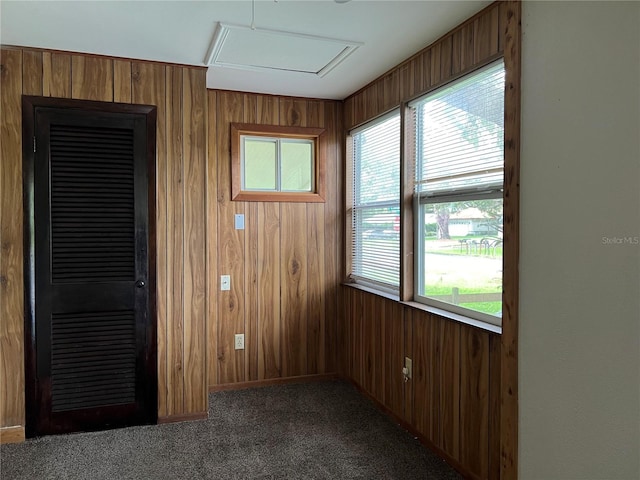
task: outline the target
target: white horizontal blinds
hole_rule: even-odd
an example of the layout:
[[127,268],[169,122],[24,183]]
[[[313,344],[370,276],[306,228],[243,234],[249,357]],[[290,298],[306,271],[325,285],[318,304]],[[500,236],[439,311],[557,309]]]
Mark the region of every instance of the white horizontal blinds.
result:
[[504,66],[501,60],[429,94],[413,104],[416,116],[417,192],[423,196],[433,196],[457,193],[501,189],[503,184],[504,148]]
[[351,275],[353,279],[397,290],[399,283],[399,245],[400,153],[400,116],[397,112],[351,133],[354,171],[353,177],[352,248],[352,270]]

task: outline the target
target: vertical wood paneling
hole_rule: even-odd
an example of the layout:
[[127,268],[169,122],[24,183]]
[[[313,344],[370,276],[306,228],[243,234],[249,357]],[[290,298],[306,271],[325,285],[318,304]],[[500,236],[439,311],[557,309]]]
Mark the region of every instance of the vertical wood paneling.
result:
[[131,103],[132,99],[131,86],[131,62],[126,60],[113,60],[113,75],[114,79],[113,88],[113,92],[114,102],[125,103]]
[[[222,273],[232,275],[232,292],[216,292],[219,304],[215,342],[219,369],[217,378],[209,374],[210,385],[328,372],[330,367],[335,369],[336,347],[326,339],[335,337],[337,308],[338,256],[340,237],[340,165],[342,111],[337,102],[218,91],[216,95],[216,121],[216,151],[218,218],[217,229],[208,228],[209,234],[218,236],[218,259],[216,281]],[[232,122],[324,128],[326,132],[320,160],[325,162],[327,198],[325,203],[235,202],[229,200],[230,166],[229,128]],[[234,333],[245,333],[245,351],[232,351]],[[234,213],[245,213],[245,230],[236,231],[233,227]],[[226,359],[230,351],[238,361],[230,367]],[[235,278],[241,279],[240,289],[233,284]]]
[[338,161],[338,153],[342,147],[341,134],[342,120],[342,111],[338,103],[330,102],[324,102],[324,123],[326,127],[327,145],[325,161],[326,188],[327,200],[324,205],[323,213],[324,217],[324,255],[319,258],[323,261],[324,281],[320,288],[325,292],[324,311],[325,372],[337,372],[337,356],[341,350],[337,346],[337,303],[338,288],[340,281],[340,267],[342,263],[342,252],[340,247],[343,236],[341,229],[342,221],[341,215],[343,203],[342,194],[343,163]]
[[165,71],[166,87],[166,129],[172,133],[172,138],[167,137],[167,153],[168,175],[167,190],[168,194],[167,217],[167,250],[168,260],[167,283],[168,287],[167,300],[168,327],[167,332],[167,349],[169,353],[168,370],[168,415],[176,415],[184,410],[184,277],[182,273],[184,269],[184,190],[183,123],[182,98],[183,78],[181,68],[168,66]]
[[460,461],[469,471],[481,478],[488,478],[488,421],[489,413],[488,390],[489,380],[488,375],[489,347],[488,334],[468,327],[463,327],[460,334],[460,443]]
[[399,82],[400,74],[398,70],[394,70],[394,71],[385,76],[382,83],[383,89],[383,104],[382,108],[384,111],[389,110],[400,103],[400,86]]
[[282,203],[281,208],[281,227],[280,231],[281,265],[281,310],[282,322],[281,326],[282,372],[283,376],[295,376],[304,374],[307,366],[307,324],[305,320],[308,314],[307,301],[307,271],[308,246],[305,236],[300,234],[300,229],[307,225],[307,213],[305,204]]
[[440,62],[439,70],[441,79],[447,79],[451,77],[452,69],[452,36],[450,35],[443,39],[441,43]]
[[[505,107],[505,195],[505,253],[504,291],[503,332],[500,337],[390,301],[399,313],[391,316],[385,310],[384,329],[384,390],[382,396],[373,395],[398,416],[413,426],[430,444],[472,477],[485,478],[517,478],[517,285],[518,231],[517,227],[519,160],[520,2],[496,2],[393,69],[344,100],[344,125],[346,130],[370,120],[393,106],[388,91],[394,91],[393,74],[398,78],[398,104],[413,98],[485,63],[503,52],[507,69]],[[373,295],[344,287],[339,291],[344,304],[345,326],[338,330],[347,350],[342,354],[349,360],[345,373],[367,391],[375,390],[376,379],[361,375],[367,364],[358,360],[362,354],[363,338],[372,335],[362,320]],[[399,376],[405,356],[413,358],[414,379],[404,384]],[[401,246],[403,258],[411,257],[411,245],[409,241]],[[410,300],[403,289],[402,300]],[[365,359],[370,358],[370,350],[366,350]]]
[[[276,202],[265,202],[257,205],[258,228],[256,233],[257,239],[258,263],[257,267],[258,285],[257,303],[259,320],[257,345],[258,349],[258,376],[260,380],[280,377],[282,373],[281,368],[280,330],[281,324],[280,303],[279,299],[280,291],[280,204]],[[274,125],[279,124],[280,114],[280,106],[278,97],[258,96],[256,103],[256,122],[261,124]]]
[[387,378],[385,382],[385,404],[393,413],[402,419],[404,412],[404,399],[403,395],[404,387],[404,381],[402,373],[402,368],[404,364],[404,323],[402,320],[402,307],[397,302],[387,301],[385,304],[385,357],[386,363],[384,371]]
[[432,418],[433,414],[437,413],[436,406],[432,404],[432,373],[430,369],[434,362],[431,353],[432,353],[430,340],[431,336],[431,320],[428,314],[420,313],[416,312],[413,333],[413,369],[414,403],[415,413],[413,417],[415,428],[424,435],[431,440]]
[[[325,267],[324,263],[325,257],[325,203],[310,203],[306,205],[307,211],[306,236],[308,244],[307,269],[308,307],[307,332],[307,374],[325,373],[325,300],[326,294]],[[307,112],[305,126],[323,128],[326,124],[324,102],[310,100],[307,104]],[[325,178],[325,182],[331,182],[331,178]],[[321,161],[327,162],[325,157]]]
[[132,80],[132,103],[157,105],[156,144],[156,200],[157,204],[156,231],[157,259],[156,257],[157,284],[156,289],[157,293],[158,367],[158,400],[159,416],[165,416],[174,413],[169,411],[168,406],[171,384],[167,382],[167,371],[169,362],[167,341],[168,337],[167,326],[168,313],[167,308],[167,271],[168,265],[165,250],[167,246],[167,178],[168,174],[167,143],[172,143],[167,140],[165,121],[165,88],[164,67],[145,64],[132,64]]
[[[244,270],[245,294],[245,380],[250,381],[258,379],[258,306],[258,237],[257,233],[258,227],[258,202],[245,202],[245,266]],[[257,123],[257,107],[258,95],[252,94],[244,94],[244,123]]]
[[114,88],[113,75],[113,60],[108,58],[74,55],[72,58],[72,98],[77,99],[93,100],[111,102],[113,101],[113,92]]
[[[413,349],[414,313],[416,317],[420,314],[411,308],[404,306],[402,315],[404,326],[404,357],[414,358]],[[403,419],[408,423],[413,425],[415,412],[414,405],[414,384],[411,380],[404,383],[404,410]],[[401,367],[405,365],[405,358],[402,359]]]
[[344,119],[347,130],[357,126],[442,83],[461,72],[483,64],[487,59],[504,51],[505,26],[507,22],[506,7],[503,2],[496,2],[452,31],[344,100],[345,112]]
[[307,204],[306,238],[308,243],[307,256],[308,319],[307,324],[307,374],[324,373],[325,369],[325,271],[323,263],[325,257],[324,216],[324,204]]
[[[300,229],[304,229],[307,224],[307,210],[305,204],[281,203],[281,214],[280,244],[281,252],[281,314],[282,318],[281,333],[282,373],[284,377],[305,374],[307,366],[307,336],[308,302],[308,273],[309,269],[307,263],[309,247],[307,243],[306,235],[300,235]],[[280,99],[280,124],[287,126],[306,126],[307,118],[307,102],[303,100],[287,99]]]
[[421,59],[422,72],[421,81],[418,91],[426,91],[431,87],[432,83],[432,59],[431,61],[432,54],[431,50],[427,50],[420,55]]
[[[0,426],[24,424],[23,335],[22,214],[21,176],[20,94],[27,94],[153,105],[157,106],[156,157],[156,229],[158,397],[159,418],[206,412],[205,344],[205,242],[205,168],[206,132],[205,75],[203,69],[184,69],[145,62],[140,63],[123,60],[29,50],[2,49],[2,161],[0,165],[0,229],[2,252],[0,259],[0,299],[2,318],[0,322],[1,361],[2,377],[8,380],[0,385]],[[183,286],[186,286],[187,305],[183,301]],[[191,190],[185,192],[184,178]]]
[[244,203],[231,201],[230,142],[229,123],[234,122],[242,122],[244,118],[244,95],[230,92],[218,92],[217,128],[218,184],[218,264],[219,274],[231,275],[231,291],[219,292],[218,329],[218,363],[220,383],[231,383],[245,380],[244,351],[234,349],[234,334],[244,333],[244,290],[244,231],[233,228],[235,214],[244,214]]
[[183,333],[184,345],[184,365],[185,413],[195,413],[207,411],[207,398],[205,360],[205,265],[205,188],[206,118],[206,104],[205,70],[186,69],[182,70],[183,79],[182,102],[183,107],[184,157],[184,285],[184,329]]
[[43,93],[43,67],[42,52],[29,50],[23,52],[22,71],[22,94],[41,96]]
[[[163,72],[157,72],[156,86],[158,99],[163,107],[157,109],[156,147],[156,284],[157,338],[158,386],[158,414],[159,418],[168,416],[167,400],[169,395],[167,379],[168,359],[167,338],[168,319],[167,310],[167,296],[168,292],[167,275],[168,268],[167,249],[167,188],[168,178],[166,128],[165,123],[164,83]],[[129,83],[128,103],[133,102],[131,79],[131,65],[128,61]],[[124,100],[114,82],[114,101]]]
[[[349,364],[343,371],[364,390],[419,433],[423,439],[475,478],[496,478],[493,473],[499,469],[499,411],[500,337],[494,335],[354,288],[342,287],[341,291],[344,319],[342,324]],[[405,356],[413,360],[413,378],[405,383],[401,372]]]
[[2,114],[0,121],[0,152],[2,160],[0,164],[0,378],[0,427],[20,425],[24,425],[24,342],[23,325],[24,319],[23,296],[23,216],[17,212],[22,212],[22,192],[21,109],[20,98],[22,90],[22,51],[3,49],[0,52],[0,106]]
[[461,325],[456,322],[438,319],[440,326],[439,339],[441,356],[439,363],[440,376],[439,415],[439,436],[436,444],[456,460],[459,458],[460,414],[460,381],[461,373],[460,357],[461,353],[460,338]]
[[501,361],[500,336],[489,336],[489,424],[488,430],[489,440],[488,478],[500,478],[500,406],[501,384],[500,374],[501,370]]
[[43,95],[47,96],[63,98],[71,98],[71,55],[47,52],[43,52]]
[[519,206],[520,150],[521,92],[520,84],[521,68],[521,2],[508,1],[503,15],[499,16],[505,20],[504,29],[500,32],[504,35],[505,88],[505,171],[504,194],[505,201],[504,216],[503,322],[501,341],[501,392],[500,415],[501,462],[500,475],[503,480],[517,479],[518,435],[518,348],[519,274],[518,269],[519,247]]
[[374,367],[374,356],[378,353],[374,351],[373,343],[375,315],[374,310],[375,297],[370,297],[365,301],[361,305],[362,311],[361,323],[362,335],[362,386],[366,392],[373,395]]
[[218,212],[217,197],[217,124],[218,120],[217,111],[217,91],[207,90],[208,111],[207,136],[206,193],[206,238],[207,288],[206,292],[207,304],[207,350],[207,386],[216,385],[218,381],[218,339],[217,324],[218,316],[216,299],[218,294],[219,285],[218,276],[218,243],[217,216]]
[[431,48],[430,53],[430,75],[429,88],[433,87],[439,84],[443,79],[441,72],[442,43],[438,43]]
[[259,293],[258,288],[258,210],[259,205],[255,202],[246,202],[245,207],[245,301],[245,377],[247,381],[258,380],[258,329],[259,325],[258,306]]
[[282,375],[280,332],[281,328],[281,314],[279,297],[280,293],[280,274],[281,270],[280,247],[280,205],[271,201],[258,204],[258,219],[259,223],[258,240],[259,262],[258,267],[259,283],[258,312],[260,321],[259,334],[259,352],[258,363],[259,379],[277,378]]

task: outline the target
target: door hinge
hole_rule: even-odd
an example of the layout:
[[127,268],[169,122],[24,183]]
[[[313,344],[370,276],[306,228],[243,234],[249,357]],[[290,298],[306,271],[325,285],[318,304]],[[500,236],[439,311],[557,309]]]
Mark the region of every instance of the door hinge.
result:
[[33,140],[33,152],[36,153],[36,138],[34,135]]

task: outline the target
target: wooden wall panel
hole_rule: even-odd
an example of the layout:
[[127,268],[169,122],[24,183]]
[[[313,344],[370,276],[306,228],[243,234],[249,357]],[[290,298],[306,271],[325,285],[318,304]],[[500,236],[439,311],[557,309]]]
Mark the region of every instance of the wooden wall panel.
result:
[[206,411],[208,407],[207,402],[205,348],[205,310],[205,245],[205,171],[207,106],[206,97],[206,70],[182,68],[183,81],[182,98],[183,111],[184,193],[184,268],[183,272],[184,284],[184,377],[185,400],[184,413],[191,414]]
[[0,378],[0,427],[24,425],[24,339],[23,270],[22,166],[21,100],[22,86],[23,55],[21,50],[4,50],[0,50],[0,81],[2,85],[0,89],[0,108],[2,113],[0,121],[0,238]]
[[[390,109],[438,87],[503,55],[507,72],[505,104],[505,199],[505,252],[503,325],[501,336],[475,329],[391,300],[385,300],[384,343],[383,395],[374,394],[376,380],[361,374],[368,369],[369,350],[362,356],[362,337],[371,335],[367,316],[375,295],[348,287],[341,287],[340,296],[343,320],[336,335],[344,345],[342,372],[384,405],[419,434],[424,441],[470,478],[517,478],[517,371],[518,213],[520,69],[520,30],[521,6],[519,2],[509,1],[492,4],[436,41],[344,100],[344,126],[347,131],[372,119]],[[413,357],[414,379],[405,384],[397,378],[406,356]],[[393,102],[395,93],[394,74],[398,79],[398,98]]]
[[438,344],[440,356],[439,363],[439,435],[435,443],[457,461],[459,456],[461,428],[460,423],[460,416],[464,406],[460,404],[460,395],[461,367],[460,363],[461,351],[460,338],[461,330],[466,332],[471,330],[456,322],[437,319],[440,328],[439,335],[435,340]]
[[383,401],[386,407],[390,409],[396,416],[403,418],[404,414],[404,379],[402,373],[402,367],[404,363],[404,323],[402,320],[402,307],[396,302],[384,301],[385,317],[385,332],[384,336],[385,342],[384,354],[385,362],[384,369],[385,379],[384,383],[385,387],[385,395]]
[[[216,374],[212,374],[210,361],[209,386],[239,382],[335,372],[336,347],[327,340],[336,338],[337,293],[340,237],[340,174],[342,109],[340,102],[220,91],[209,91],[209,123],[216,122],[215,143],[209,138],[209,166],[217,171],[217,193],[215,199],[208,195],[208,203],[217,202],[218,223],[208,225],[208,238],[217,237],[217,272],[209,274],[210,298],[218,298],[218,313],[215,324],[208,323],[217,333],[208,332],[209,353],[214,349],[217,362]],[[325,162],[327,201],[315,204],[277,202],[238,202],[230,200],[230,126],[231,122],[325,128],[327,141],[320,160]],[[233,276],[230,292],[219,292],[219,277],[224,274]],[[245,350],[233,350],[235,333],[245,333]],[[234,214],[245,214],[245,230],[234,230]],[[211,96],[215,96],[215,108],[211,108]]]
[[419,431],[424,432],[429,439],[433,441],[432,427],[433,423],[433,418],[437,412],[436,407],[432,404],[433,400],[432,390],[434,386],[432,366],[437,366],[436,360],[432,350],[431,337],[431,331],[432,323],[429,315],[420,312],[416,312],[416,317],[413,326],[413,375],[414,397],[415,414],[413,416],[413,426]]
[[[356,288],[341,287],[341,293],[344,317],[339,334],[344,337],[349,363],[344,373],[371,396],[417,433],[426,444],[442,455],[462,472],[472,478],[493,479],[499,470],[500,337],[438,316]],[[413,378],[405,383],[401,371],[406,357],[412,358]]]
[[[337,354],[342,351],[337,347],[338,296],[339,286],[342,279],[341,273],[342,261],[342,245],[344,236],[342,228],[343,223],[341,214],[344,203],[342,193],[344,163],[339,161],[339,152],[343,149],[342,128],[342,111],[335,102],[324,102],[324,124],[326,128],[327,148],[325,152],[325,180],[327,200],[324,205],[323,213],[324,251],[319,257],[324,281],[320,288],[324,293],[323,303],[324,307],[324,332],[324,372],[334,372],[338,371],[337,362]],[[323,369],[318,372],[323,374]]]
[[43,52],[43,95],[46,96],[64,98],[71,98],[71,55],[59,53]]
[[284,377],[302,375],[306,373],[307,363],[307,331],[308,309],[307,275],[308,271],[307,260],[309,246],[305,235],[301,235],[301,231],[307,223],[307,213],[305,204],[282,203],[281,208],[281,219],[280,240],[282,252],[281,257],[281,313],[282,317],[281,332],[282,364],[282,372]]
[[[244,258],[245,262],[244,275],[245,293],[244,297],[245,307],[245,324],[244,328],[245,338],[245,381],[254,381],[258,379],[258,335],[257,330],[259,322],[258,315],[258,300],[259,296],[258,287],[258,202],[245,202],[245,247]],[[258,94],[244,94],[244,108],[243,121],[247,123],[256,123],[258,119]]]
[[131,83],[132,77],[131,62],[124,60],[116,60],[113,61],[113,74],[114,78],[113,91],[114,102],[125,103],[131,103],[132,99],[131,89],[132,87]]
[[461,332],[460,347],[460,423],[461,428],[460,437],[460,460],[469,470],[480,478],[488,478],[488,448],[489,444],[488,433],[489,400],[488,396],[489,382],[489,339],[487,333],[472,329],[466,328]]
[[[167,136],[167,160],[168,168],[167,191],[167,301],[167,349],[169,353],[167,379],[169,395],[167,402],[169,415],[175,415],[184,410],[184,278],[182,274],[184,270],[184,204],[185,200],[184,177],[184,162],[182,142],[171,142]],[[163,69],[165,77],[166,119],[166,129],[174,136],[182,140],[184,136],[183,131],[182,91],[183,85],[183,77],[181,68],[168,66]]]
[[[144,63],[134,63],[129,67],[132,72],[131,94],[133,103],[157,105],[156,146],[156,234],[157,256],[156,261],[157,281],[156,290],[157,294],[158,364],[158,410],[160,417],[182,413],[182,401],[177,410],[173,400],[176,395],[175,382],[169,381],[174,370],[173,366],[174,346],[171,342],[173,336],[169,333],[172,326],[171,305],[172,297],[168,285],[168,276],[173,265],[168,261],[166,253],[168,246],[167,240],[168,222],[168,200],[169,190],[166,183],[170,177],[170,160],[166,149],[173,143],[167,136],[165,121],[166,121],[166,83],[164,66]],[[181,383],[178,390],[181,400],[184,393]]]
[[0,181],[0,246],[0,313],[0,371],[4,380],[0,386],[0,427],[24,425],[22,222],[22,186],[20,94],[26,94],[155,105],[157,109],[156,152],[156,242],[158,353],[158,414],[160,418],[179,418],[203,416],[206,411],[205,319],[207,315],[204,290],[206,274],[205,253],[205,159],[207,131],[205,69],[173,67],[158,64],[18,48],[2,48],[1,52],[2,110]]
[[219,292],[218,329],[218,379],[221,384],[245,381],[244,351],[234,349],[234,334],[245,333],[244,300],[245,289],[244,284],[244,231],[234,229],[234,214],[244,214],[244,202],[231,202],[230,122],[243,122],[244,116],[244,95],[227,92],[218,92],[217,124],[218,211],[218,280],[221,275],[231,275],[231,291]]
[[206,347],[207,361],[207,386],[218,384],[218,362],[217,358],[218,346],[217,322],[218,310],[218,303],[214,300],[219,292],[218,267],[218,255],[217,216],[218,212],[217,197],[217,156],[216,152],[217,142],[217,92],[209,90],[207,94],[208,109],[207,114],[207,147],[206,170],[206,253],[207,275],[206,279],[207,317]]
[[23,51],[23,58],[22,89],[22,94],[41,96],[43,92],[43,67],[42,52],[36,51]]
[[259,334],[258,347],[258,376],[260,380],[282,377],[281,349],[280,330],[281,332],[280,285],[281,252],[280,247],[280,204],[273,202],[266,202],[258,205],[258,219],[259,223],[258,238],[259,263],[258,267],[259,277],[258,316],[260,323],[258,330]]
[[345,99],[345,128],[350,129],[394,108],[420,94],[442,85],[461,72],[483,65],[488,60],[503,52],[505,43],[506,8],[501,1],[492,4],[433,43]]
[[105,58],[75,55],[72,58],[72,98],[79,99],[113,102],[113,60]]

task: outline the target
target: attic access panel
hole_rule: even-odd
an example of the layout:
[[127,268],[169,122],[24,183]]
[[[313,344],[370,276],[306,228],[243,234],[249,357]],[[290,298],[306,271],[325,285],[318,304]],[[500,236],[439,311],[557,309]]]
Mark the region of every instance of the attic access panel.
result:
[[263,71],[282,71],[312,74],[322,77],[334,68],[361,45],[360,43],[289,32],[230,25],[218,23],[205,63],[209,65]]

